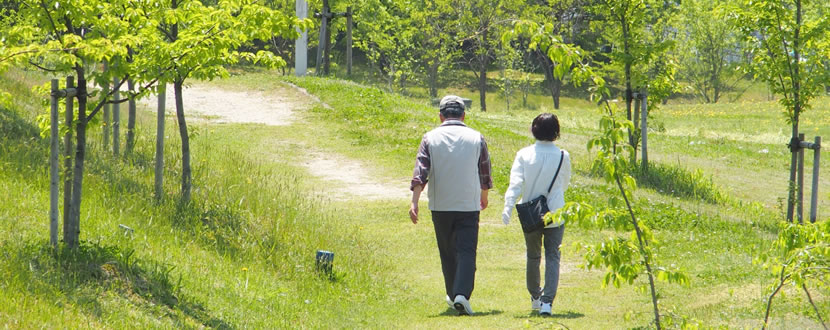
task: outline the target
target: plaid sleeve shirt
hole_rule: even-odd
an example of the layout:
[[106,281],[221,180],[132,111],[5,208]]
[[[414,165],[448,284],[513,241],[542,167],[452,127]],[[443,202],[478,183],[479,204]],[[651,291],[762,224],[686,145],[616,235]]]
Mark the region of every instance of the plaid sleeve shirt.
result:
[[[429,172],[431,167],[431,162],[427,135],[425,133],[420,144],[416,158],[416,162],[413,174],[413,178],[411,181],[410,190],[414,190],[415,186],[423,186],[427,184]],[[491,189],[493,185],[491,175],[491,167],[489,154],[486,141],[481,135],[481,149],[478,164],[478,171],[481,190],[487,190]]]

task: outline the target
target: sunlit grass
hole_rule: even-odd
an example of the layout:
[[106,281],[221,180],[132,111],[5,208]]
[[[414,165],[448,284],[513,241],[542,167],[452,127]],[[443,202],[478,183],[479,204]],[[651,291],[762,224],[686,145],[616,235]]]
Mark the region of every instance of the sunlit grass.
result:
[[[552,319],[531,315],[524,285],[524,245],[517,222],[505,227],[500,223],[501,198],[515,151],[533,141],[527,126],[539,111],[548,111],[549,97],[537,93],[534,108],[500,112],[495,92],[492,111],[470,111],[468,124],[486,135],[492,155],[496,189],[491,194],[491,206],[482,213],[476,288],[472,301],[479,317],[459,318],[444,305],[439,262],[428,211],[418,226],[408,222],[406,200],[367,201],[354,196],[333,200],[325,179],[312,176],[299,164],[311,149],[361,161],[378,178],[390,178],[406,189],[419,137],[438,123],[437,112],[424,98],[409,98],[348,82],[315,78],[280,78],[270,72],[252,72],[211,83],[218,87],[285,93],[285,80],[306,88],[335,109],[318,106],[295,114],[300,120],[288,127],[253,125],[193,123],[194,204],[178,205],[179,148],[175,121],[167,122],[165,198],[160,204],[151,198],[155,113],[141,114],[136,155],[121,161],[101,151],[99,129],[92,129],[81,233],[86,248],[76,255],[54,254],[45,248],[47,235],[48,183],[45,164],[47,143],[38,137],[32,123],[38,108],[24,96],[14,109],[0,109],[0,193],[7,197],[0,211],[0,255],[7,261],[0,266],[0,323],[14,327],[110,327],[386,328],[514,328],[521,327],[624,328],[650,326],[650,303],[641,283],[620,289],[600,289],[603,271],[581,269],[582,257],[573,244],[596,242],[613,232],[568,227],[563,248],[563,273]],[[784,194],[776,180],[789,156],[777,142],[752,137],[752,132],[787,132],[776,115],[747,105],[670,105],[652,112],[656,123],[649,156],[663,172],[650,180],[644,177],[635,197],[635,209],[663,244],[657,250],[658,264],[680,266],[692,278],[690,286],[658,284],[664,311],[693,318],[711,326],[756,327],[760,324],[765,288],[773,278],[752,260],[775,236],[776,196]],[[564,134],[559,143],[571,152],[576,173],[566,199],[603,205],[617,191],[589,175],[592,157],[584,145],[596,131],[597,110],[588,101],[566,97],[559,112]],[[797,290],[775,303],[774,326],[817,327]],[[334,280],[314,272],[314,253],[318,248],[335,251]],[[38,77],[11,73],[2,84],[23,96]],[[818,106],[803,117],[824,133],[826,108]],[[827,290],[816,291],[821,310],[830,309]],[[697,126],[703,134],[687,135]],[[477,102],[473,91],[465,95]]]
[[[258,144],[267,143],[279,129],[260,126],[240,129],[241,125],[217,125],[194,124],[192,137],[194,161],[194,203],[181,206],[177,201],[179,165],[177,130],[174,121],[167,122],[164,200],[156,202],[152,196],[154,131],[154,113],[140,112],[136,154],[118,160],[100,148],[100,129],[90,129],[90,147],[82,208],[81,238],[85,243],[80,251],[55,254],[48,250],[48,181],[46,161],[48,142],[40,138],[32,120],[39,108],[22,102],[16,109],[0,109],[0,193],[7,197],[0,211],[0,243],[5,262],[0,264],[0,321],[4,325],[60,327],[67,325],[99,327],[332,327],[349,318],[354,325],[386,317],[365,313],[386,296],[383,261],[372,258],[373,244],[362,240],[354,223],[327,206],[327,200],[303,186],[306,175],[286,157],[262,158]],[[333,281],[314,272],[314,258],[317,248],[337,251]],[[32,99],[26,88],[16,88],[44,78],[11,72],[5,83]],[[286,151],[271,147],[274,155]],[[285,133],[295,128],[282,128]]]

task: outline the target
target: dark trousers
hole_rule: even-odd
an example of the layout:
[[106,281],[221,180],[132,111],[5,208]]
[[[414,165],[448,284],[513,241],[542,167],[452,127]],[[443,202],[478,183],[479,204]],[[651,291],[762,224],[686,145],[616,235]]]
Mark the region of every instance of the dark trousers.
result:
[[480,211],[466,212],[432,211],[432,215],[447,295],[452,299],[457,295],[462,295],[469,299],[473,290],[476,267],[476,259]]

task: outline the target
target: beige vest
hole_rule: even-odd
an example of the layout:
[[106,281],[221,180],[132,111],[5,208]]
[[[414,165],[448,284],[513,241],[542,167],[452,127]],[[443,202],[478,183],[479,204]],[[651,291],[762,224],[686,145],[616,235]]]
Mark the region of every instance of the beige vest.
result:
[[428,187],[429,209],[433,211],[480,211],[481,186],[478,167],[481,150],[481,134],[469,127],[457,125],[448,125],[439,127],[427,133],[427,139],[431,163],[428,179]]

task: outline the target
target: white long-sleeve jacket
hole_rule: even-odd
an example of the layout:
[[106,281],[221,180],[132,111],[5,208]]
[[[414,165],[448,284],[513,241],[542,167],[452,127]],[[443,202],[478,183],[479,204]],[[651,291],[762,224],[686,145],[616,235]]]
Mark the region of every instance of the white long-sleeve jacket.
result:
[[[521,195],[520,204],[546,193],[549,211],[554,212],[565,205],[564,194],[569,184],[571,175],[571,165],[568,151],[560,153],[560,149],[551,141],[541,141],[537,140],[535,144],[526,147],[517,152],[510,174],[510,183],[504,198],[505,204],[502,216],[505,224],[509,223],[510,216],[518,199]],[[562,164],[559,174],[549,194],[547,190],[562,157]],[[552,223],[545,228],[551,228],[561,225],[561,223]]]

